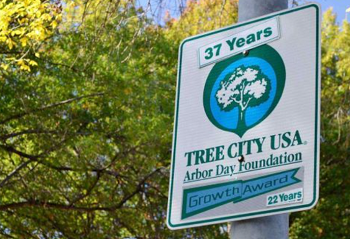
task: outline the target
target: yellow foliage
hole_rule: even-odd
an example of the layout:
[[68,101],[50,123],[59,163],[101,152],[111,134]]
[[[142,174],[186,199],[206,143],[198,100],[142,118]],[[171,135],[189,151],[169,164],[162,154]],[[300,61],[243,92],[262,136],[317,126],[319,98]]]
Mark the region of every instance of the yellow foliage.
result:
[[30,67],[26,64],[25,60],[21,59],[17,61],[17,63],[20,67],[21,70],[30,71]]
[[7,70],[9,66],[9,65],[2,63],[1,63],[0,67],[5,70]]
[[230,0],[226,1],[218,0],[193,0],[187,2],[187,6],[186,9],[178,20],[174,19],[169,16],[167,16],[168,37],[171,39],[183,40],[184,38],[229,25],[234,24],[237,20],[238,16],[237,12],[238,6],[238,0]]
[[33,66],[37,66],[38,65],[37,62],[33,61],[34,60],[29,60],[29,65]]
[[[30,66],[34,66],[38,64],[30,59],[30,55],[40,56],[36,53],[44,41],[51,37],[61,20],[61,10],[59,5],[50,1],[34,0],[15,0],[11,1],[5,0],[0,0],[0,52],[2,56],[0,59],[1,68],[4,70],[11,69],[15,69],[17,65],[21,70],[30,71]],[[7,67],[10,65],[14,66],[11,68]]]

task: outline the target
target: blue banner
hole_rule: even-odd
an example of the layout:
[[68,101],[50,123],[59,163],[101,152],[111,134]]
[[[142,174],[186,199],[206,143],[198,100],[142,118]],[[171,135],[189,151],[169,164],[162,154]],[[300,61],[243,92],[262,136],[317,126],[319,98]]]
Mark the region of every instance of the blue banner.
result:
[[300,168],[289,170],[265,176],[255,178],[244,181],[241,180],[194,188],[185,189],[183,196],[182,219],[195,215],[230,202],[236,203],[260,195],[301,182],[302,181],[295,177],[296,174]]

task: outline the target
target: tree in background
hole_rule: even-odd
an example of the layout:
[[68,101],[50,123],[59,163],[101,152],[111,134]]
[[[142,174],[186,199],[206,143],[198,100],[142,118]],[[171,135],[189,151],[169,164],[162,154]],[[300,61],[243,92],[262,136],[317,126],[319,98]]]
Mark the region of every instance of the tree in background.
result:
[[345,21],[341,27],[336,24],[336,17],[330,9],[324,14],[322,26],[322,89],[321,98],[322,102],[321,107],[321,154],[320,177],[320,197],[318,203],[315,208],[309,211],[291,214],[291,238],[348,238],[350,234],[350,179],[349,175],[350,167],[350,86],[350,24]]
[[59,32],[45,42],[37,67],[33,67],[31,73],[20,71],[9,72],[5,81],[1,82],[2,97],[0,126],[1,138],[0,222],[2,234],[20,238],[36,237],[47,238],[93,238],[139,236],[159,237],[166,227],[164,223],[169,159],[170,131],[172,109],[171,102],[174,87],[169,80],[177,72],[169,67],[162,49],[153,47],[159,44],[166,48],[167,42],[163,40],[157,28],[149,24],[144,12],[129,1],[77,1],[67,2]]
[[[134,1],[86,0],[63,2],[62,21],[54,34],[42,42],[39,59],[35,59],[39,66],[31,66],[31,73],[24,69],[10,68],[2,72],[5,80],[1,80],[0,135],[0,232],[3,237],[26,238],[36,237],[45,238],[116,238],[131,237],[154,238],[179,238],[188,236],[218,238],[227,236],[222,226],[203,227],[191,230],[169,231],[165,226],[175,88],[178,42],[183,38],[174,32],[182,25],[172,21],[174,28],[154,25],[143,9],[137,7]],[[195,19],[194,12],[186,11],[186,17]],[[192,9],[202,9],[203,4],[193,4]],[[224,8],[230,8],[230,14],[234,14],[234,8],[227,3]],[[219,5],[207,2],[213,10]],[[210,16],[218,15],[210,11]],[[233,23],[232,17],[226,17]],[[204,11],[200,10],[203,18]]]

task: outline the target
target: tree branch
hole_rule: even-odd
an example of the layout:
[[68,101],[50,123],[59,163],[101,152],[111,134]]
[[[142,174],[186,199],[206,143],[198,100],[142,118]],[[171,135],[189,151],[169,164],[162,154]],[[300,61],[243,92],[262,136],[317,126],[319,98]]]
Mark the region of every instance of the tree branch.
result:
[[10,209],[16,209],[26,207],[36,207],[51,208],[65,210],[72,210],[90,212],[100,210],[104,210],[109,211],[109,208],[105,207],[86,207],[69,205],[63,204],[53,203],[41,201],[34,200],[30,200],[30,201],[21,202],[5,204],[6,205],[0,205],[0,211],[2,211]]
[[127,196],[124,197],[122,201],[117,204],[117,205],[111,208],[113,210],[115,210],[122,207],[125,203],[142,190],[142,186],[144,185],[147,180],[155,174],[159,172],[162,168],[157,168],[157,169],[153,171],[149,174],[144,177],[138,184],[136,188],[132,193]]
[[8,175],[7,175],[5,179],[0,182],[0,188],[4,186],[6,183],[8,181],[23,168],[27,166],[28,164],[32,162],[31,160],[27,160],[27,161],[23,163],[20,165]]
[[0,188],[10,179],[22,169],[26,166],[31,162],[36,162],[41,164],[45,164],[45,162],[40,161],[40,158],[54,151],[62,145],[68,139],[61,140],[59,144],[54,146],[48,150],[40,154],[36,155],[31,155],[24,152],[20,151],[13,147],[8,145],[1,145],[0,143],[0,147],[9,153],[13,153],[21,157],[27,158],[29,160],[25,162],[24,162],[8,175],[6,177],[0,184]]
[[70,205],[74,205],[74,203],[76,203],[81,200],[90,195],[92,191],[96,186],[100,178],[100,172],[97,172],[97,176],[95,180],[90,186],[87,190],[88,191],[84,194],[79,195],[77,198],[73,199],[70,203]]
[[0,136],[0,140],[7,140],[7,139],[23,135],[30,134],[58,134],[63,133],[58,131],[42,130],[24,130],[22,131],[13,133],[2,135]]
[[1,205],[0,206],[0,211],[3,211],[11,209],[16,209],[26,207],[35,207],[50,208],[62,210],[72,210],[85,212],[102,211],[114,211],[123,207],[124,204],[138,193],[142,191],[142,187],[148,179],[160,171],[163,167],[156,169],[144,177],[138,184],[136,188],[133,192],[126,196],[117,204],[113,206],[105,207],[97,207],[79,206],[63,204],[49,202],[34,200],[30,200],[23,202],[18,202]]
[[33,161],[37,161],[37,159],[43,154],[37,155],[30,155],[21,151],[18,150],[11,146],[5,145],[0,145],[0,149],[1,148],[7,151],[8,152],[17,154],[19,156],[29,159]]
[[36,112],[41,111],[52,108],[67,104],[71,103],[75,101],[78,101],[84,98],[88,98],[100,96],[104,95],[106,93],[93,93],[95,94],[86,95],[69,99],[58,102],[51,104],[38,108],[34,109],[11,116],[1,121],[0,120],[0,124],[4,124],[8,122],[9,121],[21,118],[25,116]]

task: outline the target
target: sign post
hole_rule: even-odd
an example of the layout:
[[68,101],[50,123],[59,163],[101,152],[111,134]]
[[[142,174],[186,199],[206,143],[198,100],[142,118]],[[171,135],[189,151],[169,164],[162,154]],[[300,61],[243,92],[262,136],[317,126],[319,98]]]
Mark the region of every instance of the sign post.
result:
[[[282,214],[239,221],[231,222],[229,231],[231,239],[254,239],[258,238],[281,239],[289,239],[289,214],[287,213]],[[271,0],[265,1],[263,5],[260,0],[240,0],[239,3],[238,14],[239,18],[239,22],[248,20],[265,15],[278,11],[280,11],[288,8],[288,0]]]
[[186,39],[180,47],[171,172],[167,224],[172,229],[177,229],[267,216],[309,209],[316,204],[318,196],[320,85],[320,33],[319,28],[320,10],[317,4],[309,4],[296,8],[278,12],[255,19]]

